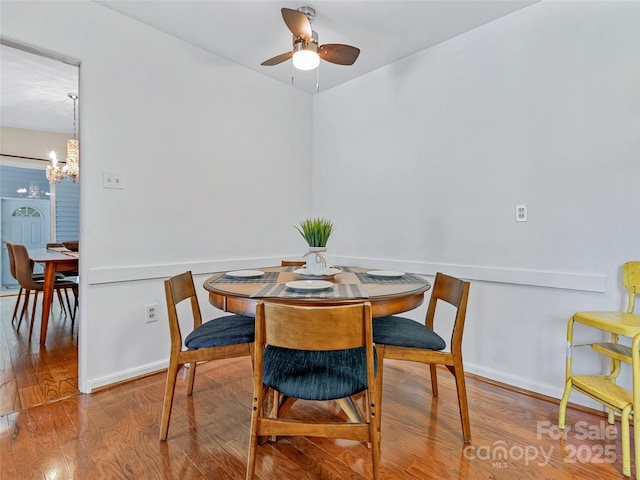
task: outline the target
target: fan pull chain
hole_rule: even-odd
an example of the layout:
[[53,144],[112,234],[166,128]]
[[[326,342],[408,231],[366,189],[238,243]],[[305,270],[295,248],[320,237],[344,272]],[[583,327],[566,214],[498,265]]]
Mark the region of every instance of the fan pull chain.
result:
[[316,69],[316,93],[320,92],[319,91],[319,72],[320,68],[318,66]]

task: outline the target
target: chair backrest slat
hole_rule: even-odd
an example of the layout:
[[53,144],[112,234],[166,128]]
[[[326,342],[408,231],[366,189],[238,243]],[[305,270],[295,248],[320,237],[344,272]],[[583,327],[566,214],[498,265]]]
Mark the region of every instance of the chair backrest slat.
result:
[[202,319],[194,283],[191,270],[168,279],[164,281],[170,331],[172,342],[172,348],[176,348],[180,349],[182,345],[182,337],[180,327],[178,312],[176,306],[185,300],[189,299],[190,301],[194,325],[194,329],[202,324]]
[[282,267],[295,266],[305,266],[307,262],[303,261],[295,261],[283,260],[281,261],[281,265]]
[[174,305],[176,305],[188,298],[195,296],[196,292],[193,280],[190,272],[185,272],[185,273],[175,276],[167,280],[171,287],[172,296]]
[[456,278],[440,273],[438,273],[435,280],[431,297],[431,299],[444,301],[458,308],[463,298],[464,282]]
[[438,301],[443,301],[448,303],[456,308],[456,313],[453,326],[450,345],[451,351],[461,352],[462,342],[470,283],[438,272],[435,279],[429,304],[425,323],[430,329],[434,329],[434,322],[436,309]]
[[366,345],[368,332],[367,324],[364,320],[370,313],[370,303],[352,305],[324,307],[312,307],[281,305],[274,303],[267,303],[258,308],[257,319],[263,323],[265,315],[269,320],[264,325],[265,343],[280,347],[301,350],[316,350],[320,351],[356,348]]

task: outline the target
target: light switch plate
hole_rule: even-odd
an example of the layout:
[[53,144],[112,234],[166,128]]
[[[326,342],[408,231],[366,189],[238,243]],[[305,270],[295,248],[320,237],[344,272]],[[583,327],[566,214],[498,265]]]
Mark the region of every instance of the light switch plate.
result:
[[110,189],[124,189],[123,173],[119,172],[103,170],[103,188]]

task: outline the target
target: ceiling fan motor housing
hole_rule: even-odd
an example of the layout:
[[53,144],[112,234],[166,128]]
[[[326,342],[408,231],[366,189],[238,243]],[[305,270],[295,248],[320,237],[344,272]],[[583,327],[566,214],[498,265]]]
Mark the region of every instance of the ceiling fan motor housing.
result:
[[318,47],[318,35],[316,31],[312,31],[312,39],[306,39],[298,37],[293,36],[293,53],[300,51],[312,51],[317,53]]

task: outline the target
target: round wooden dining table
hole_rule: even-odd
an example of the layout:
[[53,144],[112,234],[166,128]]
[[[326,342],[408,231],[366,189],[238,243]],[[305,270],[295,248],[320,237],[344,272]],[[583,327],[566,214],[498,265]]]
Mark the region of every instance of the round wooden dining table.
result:
[[221,272],[215,273],[204,282],[204,287],[209,293],[209,300],[212,305],[224,311],[254,317],[257,301],[263,301],[303,305],[334,305],[358,303],[367,301],[371,303],[373,317],[381,317],[409,311],[421,305],[424,300],[424,295],[431,287],[430,283],[422,277],[414,274],[399,272],[388,272],[358,267],[335,267],[340,273],[321,279],[334,284],[326,289],[314,291],[296,291],[285,284],[315,277],[310,277],[297,273],[305,270],[300,267],[287,267],[278,266],[255,268],[253,278],[247,271]]

